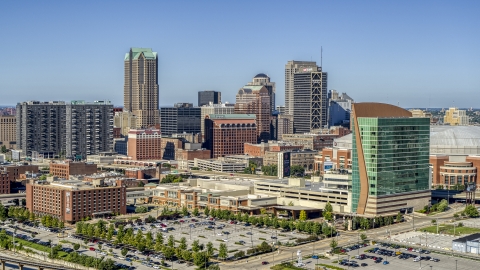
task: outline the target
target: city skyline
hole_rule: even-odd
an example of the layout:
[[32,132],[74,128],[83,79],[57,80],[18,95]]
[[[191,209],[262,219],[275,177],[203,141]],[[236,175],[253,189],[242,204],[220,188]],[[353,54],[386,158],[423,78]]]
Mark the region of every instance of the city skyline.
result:
[[[4,54],[0,72],[1,105],[10,105],[29,100],[111,100],[116,107],[123,104],[123,69],[122,56],[130,47],[147,47],[159,53],[159,106],[169,106],[179,102],[196,103],[198,91],[213,90],[222,92],[222,101],[234,102],[237,91],[255,74],[266,73],[277,86],[276,104],[285,106],[285,65],[289,60],[322,62],[322,69],[329,74],[328,88],[347,93],[358,102],[369,101],[389,103],[405,107],[478,107],[470,96],[480,89],[480,82],[477,78],[480,39],[475,33],[480,21],[475,13],[480,4],[472,1],[457,2],[431,1],[414,2],[407,4],[370,1],[359,3],[351,1],[339,2],[313,2],[308,5],[291,6],[288,1],[226,3],[213,1],[200,3],[137,3],[156,11],[159,15],[132,19],[128,12],[132,7],[125,3],[94,3],[88,1],[82,4],[58,2],[54,5],[7,3],[0,13],[0,23],[7,25],[4,36],[8,38],[0,46]],[[270,15],[259,19],[245,19],[267,9]],[[284,20],[292,14],[303,14],[299,20]],[[239,42],[245,39],[263,41],[264,46],[258,46],[256,42]],[[319,55],[323,46],[323,58]]]

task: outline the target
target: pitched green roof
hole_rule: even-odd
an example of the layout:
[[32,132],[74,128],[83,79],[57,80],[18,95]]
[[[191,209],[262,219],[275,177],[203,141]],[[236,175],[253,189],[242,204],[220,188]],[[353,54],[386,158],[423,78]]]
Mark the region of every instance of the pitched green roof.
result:
[[[134,60],[138,59],[142,53],[146,59],[156,59],[157,57],[157,52],[153,52],[151,48],[131,48],[133,60]],[[125,60],[129,60],[129,54],[131,53],[126,53],[125,58]]]

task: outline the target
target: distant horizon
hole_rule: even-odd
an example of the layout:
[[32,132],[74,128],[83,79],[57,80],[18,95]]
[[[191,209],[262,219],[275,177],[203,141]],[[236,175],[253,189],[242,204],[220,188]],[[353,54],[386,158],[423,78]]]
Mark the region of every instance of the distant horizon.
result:
[[[424,107],[400,107],[402,106],[399,107],[407,110],[412,109],[431,110],[439,110],[451,108],[456,108],[462,110],[471,110],[469,109],[476,110],[480,110],[480,106],[479,108],[469,107],[430,107],[432,108]],[[0,105],[0,108],[16,108],[16,105]],[[115,106],[115,104],[111,104],[115,107],[113,108],[123,108],[123,104],[122,106]],[[39,100],[37,101],[44,102],[48,102],[49,100]],[[69,102],[71,101],[62,100],[58,100],[56,101],[62,101]],[[168,106],[161,106],[158,108],[165,107],[170,107]],[[279,106],[283,106],[283,104],[281,105],[276,105]],[[398,106],[394,104],[390,104],[396,106]],[[195,105],[194,107],[199,107]],[[173,107],[173,105],[169,106],[172,107]]]

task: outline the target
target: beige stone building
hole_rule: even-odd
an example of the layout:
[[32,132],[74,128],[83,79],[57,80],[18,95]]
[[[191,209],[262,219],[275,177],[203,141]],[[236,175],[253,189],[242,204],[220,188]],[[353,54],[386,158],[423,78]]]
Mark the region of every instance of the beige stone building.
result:
[[120,132],[122,136],[127,136],[130,129],[135,129],[137,124],[137,118],[132,112],[126,111],[122,111],[124,112],[116,112],[114,116],[114,127],[116,128],[120,128]]
[[460,110],[457,108],[448,108],[450,109],[445,112],[444,121],[445,124],[449,124],[452,126],[458,126],[469,125],[469,119],[467,115],[465,110]]
[[124,94],[124,109],[129,111],[137,116],[137,128],[147,128],[155,126],[159,123],[159,109],[158,102],[159,98],[158,77],[158,60],[157,53],[148,48],[131,48],[129,52],[125,55],[124,64],[125,73]]
[[13,115],[0,115],[0,147],[4,146],[8,149],[16,149],[16,117]]

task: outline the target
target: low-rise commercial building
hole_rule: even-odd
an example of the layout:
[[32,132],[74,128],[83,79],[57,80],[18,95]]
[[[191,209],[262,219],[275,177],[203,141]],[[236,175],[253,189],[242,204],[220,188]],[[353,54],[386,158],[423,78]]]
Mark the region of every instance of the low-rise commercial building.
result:
[[97,172],[97,165],[93,163],[89,162],[84,162],[64,161],[60,162],[56,161],[57,162],[51,162],[49,170],[52,175],[60,177],[60,178],[69,179],[70,175],[88,175],[93,174]]
[[9,194],[10,192],[10,186],[11,182],[10,180],[7,172],[2,170],[1,172],[0,170],[0,194]]
[[264,157],[266,151],[277,152],[296,150],[300,150],[304,148],[304,146],[302,145],[295,145],[291,143],[287,142],[279,141],[270,141],[267,143],[254,144],[246,143],[244,145],[244,154],[252,156],[260,157]]
[[291,178],[287,179],[262,181],[256,181],[254,184],[254,194],[263,194],[276,197],[279,205],[289,205],[311,207],[319,210],[324,208],[328,201],[331,203],[334,212],[341,213],[349,213],[351,204],[351,193],[347,190],[343,190],[335,188],[326,188],[318,182],[308,181],[302,178]]
[[318,152],[313,150],[307,149],[302,150],[297,150],[280,152],[274,151],[266,151],[264,158],[264,164],[269,165],[278,164],[279,153],[290,152],[290,167],[295,165],[302,166],[306,170],[312,171],[314,166],[314,159]]
[[452,250],[458,252],[466,253],[470,253],[479,255],[480,253],[480,233],[477,233],[466,236],[453,240],[452,241]]
[[95,186],[79,181],[60,180],[62,181],[37,181],[27,184],[26,191],[26,206],[29,211],[39,215],[49,215],[59,218],[62,222],[73,223],[79,221],[87,217],[96,217],[114,214],[126,214],[126,188],[121,186],[112,187]]

